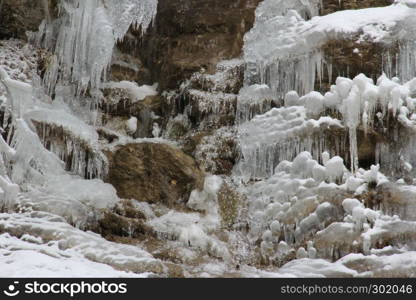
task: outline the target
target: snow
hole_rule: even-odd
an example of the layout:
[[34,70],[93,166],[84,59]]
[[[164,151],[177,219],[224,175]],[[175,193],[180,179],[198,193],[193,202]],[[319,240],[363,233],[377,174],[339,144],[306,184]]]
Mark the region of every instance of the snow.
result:
[[127,91],[129,95],[132,102],[133,103],[144,100],[146,97],[151,96],[157,95],[157,84],[151,85],[153,86],[145,85],[139,86],[137,83],[129,81],[121,81],[119,82],[108,82],[104,84],[104,88],[117,89],[123,89]]
[[136,117],[132,117],[126,121],[126,123],[127,133],[128,133],[132,135],[137,131],[138,125],[138,121]]
[[[109,266],[97,263],[81,258],[76,258],[55,257],[31,250],[15,250],[5,257],[4,253],[0,258],[0,263],[2,266],[0,273],[0,277],[17,278],[21,277],[32,278],[64,277],[66,278],[83,277],[98,278],[121,277],[140,277],[134,274],[116,270]],[[3,236],[3,240],[10,237]],[[3,241],[2,246],[5,245]]]
[[[283,97],[289,90],[296,90],[300,95],[313,91],[316,78],[321,79],[323,71],[324,62],[320,48],[324,43],[333,39],[340,39],[358,34],[360,36],[359,41],[385,42],[387,44],[392,40],[403,40],[403,45],[397,58],[398,62],[397,74],[393,74],[393,58],[388,57],[385,64],[387,69],[390,69],[389,76],[398,76],[405,80],[409,80],[414,77],[414,59],[412,55],[415,46],[412,40],[413,24],[408,21],[415,17],[416,12],[405,4],[397,3],[390,6],[364,9],[339,11],[325,16],[314,16],[311,20],[306,20],[299,14],[305,7],[305,1],[288,8],[289,1],[279,5],[273,0],[266,0],[256,9],[256,21],[254,27],[245,35],[244,58],[247,65],[245,77],[247,86],[254,84],[267,84],[276,96]],[[314,2],[306,2],[308,6],[319,6]],[[331,66],[327,65],[329,74]]]
[[[155,17],[157,0],[98,1],[60,0],[61,14],[56,22],[45,21],[36,37],[38,45],[43,45],[54,53],[43,83],[34,73],[37,67],[34,50],[15,41],[0,42],[0,103],[12,120],[8,138],[0,136],[0,209],[0,240],[0,276],[53,277],[145,277],[156,274],[165,277],[169,267],[146,251],[157,244],[156,254],[167,253],[186,270],[185,275],[210,277],[228,275],[254,277],[413,276],[416,262],[414,235],[416,228],[416,188],[408,183],[414,178],[416,159],[416,98],[414,24],[414,1],[398,1],[387,7],[341,11],[318,18],[320,1],[264,0],[257,8],[254,28],[246,34],[243,58],[219,62],[214,72],[198,71],[177,92],[192,101],[181,114],[170,115],[167,125],[156,121],[159,116],[151,116],[153,138],[135,139],[131,137],[139,128],[138,119],[132,115],[114,120],[124,128],[118,132],[101,125],[96,101],[102,97],[101,89],[123,89],[134,104],[157,94],[158,84],[141,86],[131,81],[107,82],[106,73],[113,60],[118,64],[125,63],[114,50],[115,43],[126,35],[131,25],[146,30]],[[177,146],[175,141],[166,140],[178,122],[192,134],[199,133],[206,124],[202,121],[197,130],[190,120],[190,111],[195,109],[202,114],[217,116],[236,112],[236,126],[212,130],[195,149],[194,156],[213,172],[219,172],[214,166],[222,138],[235,144],[239,159],[231,176],[207,174],[202,190],[193,190],[186,204],[180,209],[132,201],[132,208],[146,215],[145,223],[156,235],[133,246],[110,242],[99,235],[82,229],[90,228],[107,212],[122,205],[114,187],[102,181],[106,174],[107,162],[102,151],[112,151],[123,144],[147,142]],[[361,74],[353,78],[339,77],[325,93],[314,91],[316,82],[321,78],[326,63],[320,48],[327,40],[358,37],[357,42],[379,42],[388,47],[397,41],[400,50],[396,57],[383,53],[384,64],[377,82]],[[224,230],[218,196],[223,187],[231,188],[238,197],[238,217],[233,226]],[[377,141],[374,164],[365,169],[360,168],[359,134],[373,138],[375,132],[395,139],[386,143]],[[97,129],[116,136],[112,144],[100,139]],[[243,69],[245,73],[244,87],[238,92],[234,90]],[[234,159],[234,153],[225,153]]]
[[358,32],[363,29],[362,38],[369,38],[374,41],[377,42],[386,37],[391,29],[401,22],[413,16],[415,12],[406,5],[398,4],[392,6],[380,7],[376,7],[364,9],[339,11],[322,17],[315,17],[310,21],[312,29],[312,31],[316,32],[349,34]]
[[[0,226],[2,233],[0,237],[0,260],[3,266],[0,276],[13,277],[38,277],[42,275],[49,277],[121,277],[144,276],[158,270],[162,273],[161,263],[146,252],[134,246],[123,245],[109,242],[96,234],[79,230],[65,223],[56,216],[44,213],[24,214],[0,214]],[[25,233],[22,238],[18,238],[20,231]],[[116,271],[121,268],[125,271]]]
[[338,156],[335,156],[326,162],[325,165],[327,177],[332,181],[342,180],[342,177],[345,171],[345,169],[344,162],[342,158]]
[[[242,124],[239,128],[239,138],[241,149],[244,159],[237,165],[235,170],[236,174],[240,174],[244,177],[267,177],[271,175],[277,164],[284,160],[292,161],[301,151],[307,151],[317,155],[329,149],[325,149],[325,141],[316,140],[313,135],[318,135],[326,128],[344,128],[340,121],[329,117],[322,117],[317,120],[308,118],[306,108],[302,106],[291,106],[289,107],[274,108],[262,115],[258,115],[250,121]],[[303,135],[303,139],[298,138]]]
[[363,205],[359,200],[355,199],[351,199],[347,198],[348,199],[343,200],[342,205],[347,214],[351,214],[353,213],[353,209],[357,207],[363,207]]

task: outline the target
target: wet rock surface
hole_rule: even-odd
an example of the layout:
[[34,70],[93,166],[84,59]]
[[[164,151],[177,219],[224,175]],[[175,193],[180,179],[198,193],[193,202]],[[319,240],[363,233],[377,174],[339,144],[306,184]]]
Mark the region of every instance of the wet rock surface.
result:
[[191,76],[191,74],[203,68],[212,72],[218,62],[240,56],[243,43],[244,34],[252,27],[254,20],[254,12],[260,0],[242,0],[232,1],[210,0],[201,2],[197,0],[180,0],[176,1],[160,0],[158,6],[158,15],[153,26],[145,36],[142,42],[137,43],[137,51],[140,55],[145,66],[149,67],[153,81],[160,82],[160,89],[176,88],[178,83]]
[[119,197],[129,199],[134,199],[151,203],[162,203],[171,207],[177,204],[181,204],[186,203],[192,190],[202,187],[204,175],[192,158],[178,149],[168,145],[152,143],[141,143],[122,146],[111,155],[109,173],[107,181],[116,187]]

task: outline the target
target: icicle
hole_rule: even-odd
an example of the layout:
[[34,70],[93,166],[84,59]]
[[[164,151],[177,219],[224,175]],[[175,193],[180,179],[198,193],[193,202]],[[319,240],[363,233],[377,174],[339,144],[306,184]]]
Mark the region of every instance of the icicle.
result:
[[[113,0],[61,0],[59,4],[61,13],[60,19],[49,24],[45,22],[41,25],[39,33],[31,38],[32,42],[47,48],[52,48],[55,55],[52,59],[45,78],[45,83],[49,93],[53,93],[57,85],[75,83],[77,96],[83,93],[90,87],[93,92],[101,87],[101,83],[106,77],[106,73],[110,65],[115,44],[119,40],[123,38],[131,25],[141,28],[143,32],[147,29],[155,16],[157,7],[157,0],[142,0],[138,1],[130,0],[117,1]],[[56,43],[52,42],[56,39]]]
[[[321,52],[313,47],[309,48],[302,40],[297,41],[290,37],[296,34],[301,29],[305,19],[318,15],[319,12],[320,0],[306,1],[297,0],[295,1],[273,1],[269,0],[261,2],[256,11],[256,21],[252,30],[246,34],[244,48],[244,58],[246,63],[245,80],[245,85],[248,86],[255,84],[268,85],[276,99],[282,98],[288,91],[295,90],[300,94],[304,94],[313,90],[317,73],[319,80],[322,76],[322,69],[323,61]],[[264,32],[276,32],[272,35],[265,35]],[[297,51],[287,51],[292,46]]]
[[397,43],[398,52],[393,56],[389,50],[383,56],[383,62],[382,60],[383,70],[389,78],[396,76],[400,78],[402,82],[405,82],[412,79],[412,78],[416,77],[416,42],[413,40],[402,40]]
[[3,159],[4,154],[8,166],[14,159],[17,152],[6,143],[0,134],[0,209],[8,209],[14,204],[17,197],[19,191],[19,187],[11,181],[8,174],[8,170],[6,169],[6,165]]
[[[341,112],[344,118],[344,121],[349,130],[350,155],[351,167],[351,172],[355,172],[358,168],[358,155],[357,136],[356,132],[357,128],[360,123],[361,115],[361,101],[360,86],[353,86],[348,96],[344,101],[341,108]],[[357,81],[360,83],[363,81]],[[347,93],[343,93],[344,95]]]

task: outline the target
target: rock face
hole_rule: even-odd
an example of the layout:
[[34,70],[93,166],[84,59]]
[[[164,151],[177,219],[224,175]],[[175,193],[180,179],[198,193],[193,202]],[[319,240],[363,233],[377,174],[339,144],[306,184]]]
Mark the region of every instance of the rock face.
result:
[[134,199],[151,203],[162,203],[166,205],[171,206],[178,202],[187,202],[191,191],[197,188],[201,189],[204,181],[204,175],[192,158],[184,153],[180,150],[165,144],[147,143],[131,144],[119,147],[110,157],[110,167],[107,181],[112,184],[117,190],[119,197],[129,199]]
[[133,135],[134,138],[142,138],[153,137],[153,127],[155,123],[162,126],[163,118],[159,117],[164,115],[164,103],[162,97],[158,95],[148,96],[144,99],[140,101],[132,101],[131,97],[124,90],[118,89],[104,89],[104,96],[108,99],[115,100],[114,104],[106,102],[102,102],[101,108],[103,112],[103,123],[107,126],[109,122],[117,118],[123,118],[126,120],[133,116],[137,118],[138,122],[138,127],[136,131]]
[[381,43],[364,41],[360,41],[359,36],[358,36],[347,39],[332,40],[323,45],[322,49],[326,64],[331,65],[332,73],[331,79],[327,77],[330,75],[326,71],[320,83],[318,78],[315,86],[316,90],[326,91],[329,90],[330,84],[334,83],[337,76],[346,76],[352,78],[361,73],[375,80],[382,74],[383,66],[383,57],[388,53],[393,57],[397,53],[398,45],[393,44],[389,45]]
[[119,51],[116,51],[112,64],[110,72],[111,80],[116,81],[121,81],[126,80],[138,82],[140,84],[150,84],[151,82],[150,71],[145,67],[140,59],[129,54],[131,49],[135,47],[135,40],[130,40],[129,37],[131,36],[127,36],[124,41],[124,43],[119,45]]
[[0,18],[1,22],[0,31],[0,39],[17,38],[26,39],[26,31],[36,31],[41,22],[45,17],[49,18],[56,14],[56,0],[48,0],[44,1],[36,0],[2,0],[0,3]]
[[237,144],[238,142],[235,137],[235,132],[229,128],[225,127],[216,131],[212,134],[204,137],[198,143],[194,152],[197,161],[203,170],[209,173],[217,175],[231,175],[232,169],[237,160],[238,155]]
[[176,88],[179,82],[188,77],[193,73],[203,68],[214,71],[214,67],[220,61],[237,57],[241,54],[244,35],[252,26],[254,21],[254,12],[260,0],[208,0],[204,1],[196,0],[159,0],[157,16],[155,23],[141,43],[137,44],[137,49],[145,66],[149,68],[153,81],[159,81],[160,89]]

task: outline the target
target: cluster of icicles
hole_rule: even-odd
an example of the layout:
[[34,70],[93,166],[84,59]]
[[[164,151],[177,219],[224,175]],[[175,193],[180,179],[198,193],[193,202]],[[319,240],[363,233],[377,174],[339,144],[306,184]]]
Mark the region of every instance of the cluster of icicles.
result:
[[132,25],[145,32],[156,15],[157,9],[157,0],[90,0],[86,1],[80,0],[61,0],[59,3],[60,17],[52,22],[46,20],[41,24],[39,32],[31,36],[31,40],[38,46],[49,49],[55,54],[50,60],[50,64],[45,79],[45,86],[49,94],[55,92],[56,85],[67,85],[74,82],[77,96],[84,93],[90,88],[90,93],[98,92],[102,82],[111,63],[115,44],[124,37]]
[[[268,177],[274,173],[274,167],[283,160],[293,160],[301,151],[309,151],[317,159],[321,152],[328,151],[334,155],[336,150],[342,148],[345,143],[341,138],[334,143],[340,146],[329,148],[327,137],[322,132],[323,128],[347,129],[349,138],[350,168],[353,173],[358,170],[358,159],[357,130],[359,126],[366,134],[376,123],[380,124],[387,123],[389,118],[396,120],[411,133],[416,130],[416,99],[411,97],[416,93],[416,78],[402,85],[398,82],[397,78],[390,79],[383,75],[375,82],[361,73],[353,79],[338,77],[336,82],[324,96],[318,92],[311,92],[301,97],[294,91],[286,93],[284,106],[280,108],[274,108],[264,114],[256,116],[251,120],[240,125],[239,135],[243,158],[236,169],[248,178],[255,177]],[[410,147],[404,147],[401,154],[408,168],[412,169],[411,162],[415,160],[413,152],[403,153]],[[333,118],[327,115],[340,117],[340,120]],[[412,139],[408,138],[410,144]]]
[[[414,127],[414,97],[416,70],[416,43],[411,39],[412,33],[410,22],[406,23],[415,12],[402,1],[396,1],[393,6],[377,9],[398,11],[397,15],[408,15],[403,20],[398,17],[395,27],[391,28],[380,21],[381,27],[388,27],[379,37],[384,38],[389,29],[392,35],[399,30],[408,34],[396,36],[397,51],[394,55],[388,50],[382,54],[382,70],[383,74],[376,83],[362,74],[353,79],[338,77],[335,83],[325,95],[314,91],[316,84],[323,80],[326,65],[328,83],[332,83],[334,76],[331,62],[324,57],[321,48],[328,40],[335,39],[350,38],[359,33],[350,28],[350,23],[355,11],[346,11],[347,25],[334,23],[331,15],[313,18],[319,14],[321,1],[281,1],[265,0],[256,9],[256,20],[253,28],[246,34],[244,47],[245,73],[245,83],[238,96],[236,122],[239,126],[239,137],[242,153],[242,159],[235,169],[237,174],[247,178],[271,177],[277,164],[284,160],[293,160],[301,151],[309,151],[317,161],[322,152],[327,151],[334,155],[348,154],[352,173],[358,170],[357,128],[363,129],[365,134],[376,125],[386,128],[391,115],[412,132]],[[400,142],[400,157],[382,157],[388,153],[390,148],[384,144],[377,145],[376,160],[389,169],[398,170],[397,161],[409,171],[416,162],[416,158],[411,149],[416,139],[412,134],[406,140]],[[342,130],[347,128],[347,134],[325,134],[325,130]],[[365,18],[361,18],[366,14],[358,14],[362,26],[370,22]]]
[[[39,32],[30,35],[30,39],[36,46],[46,48],[53,54],[48,61],[47,71],[42,81],[35,75],[31,85],[12,79],[0,65],[0,88],[6,91],[7,103],[5,121],[10,121],[7,140],[0,135],[0,203],[4,206],[10,206],[21,188],[30,189],[31,185],[43,184],[46,176],[65,175],[65,164],[60,159],[70,159],[66,163],[72,173],[86,178],[103,176],[105,172],[105,162],[101,155],[91,152],[98,137],[95,131],[91,131],[92,142],[88,137],[79,136],[89,130],[96,121],[92,118],[87,119],[76,114],[88,100],[94,101],[94,95],[99,92],[101,85],[106,79],[106,73],[111,63],[116,42],[123,38],[131,26],[139,28],[144,32],[154,19],[157,9],[157,0],[60,0],[58,4],[59,16],[56,20],[52,21],[47,17],[40,27]],[[36,133],[36,127],[31,118],[32,112],[45,110],[46,119],[36,120],[37,123],[65,128],[75,140],[67,141],[60,144],[49,144],[50,152],[45,148],[47,141],[42,141]],[[93,145],[84,149],[79,145],[79,137]],[[91,98],[83,96],[87,91]],[[54,98],[51,104],[48,94]],[[52,124],[47,123],[54,118]],[[93,123],[88,125],[84,121]]]
[[[334,74],[332,62],[326,59],[322,48],[328,41],[335,40],[349,39],[353,36],[372,34],[365,32],[366,28],[371,28],[372,20],[366,21],[365,14],[357,14],[357,21],[363,26],[358,28],[351,26],[350,19],[354,19],[354,11],[346,11],[350,14],[339,15],[339,18],[347,18],[345,27],[342,22],[334,22],[334,18],[330,15],[318,17],[321,1],[282,1],[266,0],[259,5],[256,11],[256,20],[254,26],[245,36],[244,53],[244,59],[246,64],[245,81],[246,88],[252,85],[267,85],[274,98],[282,98],[289,91],[294,90],[303,95],[314,90],[317,82],[321,84],[324,78],[328,78],[330,84],[336,75],[349,76],[347,69],[344,74]],[[372,38],[378,41],[382,40],[388,48],[398,48],[393,55],[389,50],[382,54],[382,71],[389,77],[397,76],[404,82],[416,77],[416,59],[414,54],[416,50],[413,34],[413,24],[407,21],[413,19],[416,12],[406,6],[405,1],[397,1],[394,5],[380,9],[392,10],[392,16],[396,10],[398,15],[409,14],[405,19],[398,18],[391,22],[378,20],[376,28],[388,28],[378,36]],[[391,45],[392,40],[397,42]],[[392,28],[390,23],[395,24]],[[368,17],[372,14],[368,12]]]

